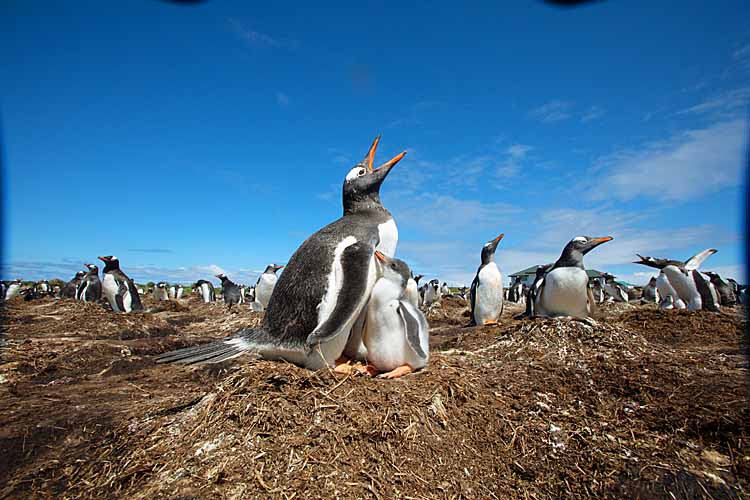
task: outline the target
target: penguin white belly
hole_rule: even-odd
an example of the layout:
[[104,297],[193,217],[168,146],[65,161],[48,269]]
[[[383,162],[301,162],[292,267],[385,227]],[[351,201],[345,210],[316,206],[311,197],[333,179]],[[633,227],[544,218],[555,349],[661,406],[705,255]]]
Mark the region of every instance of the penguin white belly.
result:
[[663,271],[672,286],[678,295],[675,299],[679,297],[686,305],[688,310],[700,310],[702,307],[702,302],[700,294],[695,284],[693,277],[685,275],[678,267],[669,265],[665,267]]
[[398,241],[398,230],[393,217],[386,222],[378,225],[378,231],[380,240],[376,248],[376,249],[387,256],[394,258]]
[[181,288],[176,291],[176,299],[181,299],[183,295],[183,289]]
[[407,282],[406,291],[406,298],[410,303],[416,307],[420,306],[419,305],[419,296],[417,284],[414,280],[410,278]]
[[551,316],[565,316],[588,317],[587,296],[588,276],[584,270],[576,267],[563,267],[552,270],[545,276],[544,287],[541,294],[537,299],[536,308],[540,315]]
[[6,291],[5,300],[9,300],[14,298],[18,296],[20,292],[20,285],[16,284],[11,284]]
[[211,300],[210,293],[210,289],[207,283],[202,283],[200,287],[201,291],[201,294],[205,303],[209,303]]
[[494,261],[483,267],[479,273],[479,283],[477,287],[474,308],[474,319],[476,324],[481,326],[488,321],[496,321],[501,313],[503,302],[503,296],[502,275]]
[[666,300],[668,296],[672,296],[672,302],[673,308],[680,309],[685,309],[685,303],[681,299],[671,284],[667,276],[664,272],[660,272],[656,281],[657,290],[661,301]]
[[277,280],[277,276],[274,274],[266,273],[260,276],[260,280],[256,287],[256,301],[260,303],[264,309],[266,309]]
[[102,288],[103,292],[114,312],[122,312],[118,307],[116,298],[117,294],[119,288],[114,277],[108,273],[104,273],[102,281]]
[[86,295],[87,289],[89,285],[88,281],[85,281],[82,287],[80,288],[80,292],[77,298],[77,300],[83,301],[86,302],[88,301]]

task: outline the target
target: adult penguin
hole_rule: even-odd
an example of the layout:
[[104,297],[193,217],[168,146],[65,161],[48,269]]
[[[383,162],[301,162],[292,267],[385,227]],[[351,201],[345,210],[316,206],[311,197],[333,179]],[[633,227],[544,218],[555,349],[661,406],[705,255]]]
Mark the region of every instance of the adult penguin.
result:
[[83,271],[78,271],[75,275],[63,288],[61,294],[62,298],[70,298],[75,299],[76,297],[78,286],[83,278],[85,274]]
[[615,302],[629,302],[629,296],[627,292],[624,287],[619,284],[614,280],[615,276],[609,273],[604,273],[603,275],[605,280],[604,289]]
[[89,270],[82,279],[78,287],[75,299],[86,302],[95,302],[101,299],[102,295],[102,286],[98,274],[98,266],[87,263],[83,265]]
[[202,299],[204,303],[209,303],[215,301],[215,290],[212,283],[206,280],[198,280],[193,286],[193,290],[197,290],[197,292]]
[[102,290],[103,294],[107,299],[114,312],[134,312],[143,311],[143,307],[135,283],[119,268],[119,259],[115,256],[100,256],[98,260],[102,260],[105,264],[102,275]]
[[158,358],[159,362],[207,363],[225,361],[249,351],[266,359],[283,359],[314,370],[336,365],[349,340],[352,327],[365,306],[375,282],[376,274],[374,253],[378,245],[392,245],[394,251],[396,242],[395,225],[390,214],[382,205],[379,194],[381,185],[392,168],[406,153],[401,153],[378,168],[373,169],[373,158],[380,138],[376,138],[364,160],[349,171],[343,183],[344,215],[315,233],[302,243],[289,260],[275,287],[260,327],[256,329],[243,329],[226,339],[165,354]]
[[230,308],[234,305],[241,303],[242,300],[240,287],[229,279],[223,272],[219,274],[215,275],[221,282],[222,286],[222,293],[224,301]]
[[268,307],[269,301],[275,287],[278,281],[277,271],[283,268],[283,265],[269,264],[264,271],[259,277],[255,287],[255,301],[260,304],[261,308],[260,309],[261,311]]
[[734,306],[737,301],[734,291],[730,283],[721,278],[721,277],[718,273],[708,271],[704,273],[709,276],[711,282],[717,291],[720,297],[721,306]]
[[[419,298],[418,283],[418,279],[413,276],[410,270],[410,275],[407,281],[406,288],[405,292],[406,298],[414,307],[419,307]],[[421,278],[421,275],[418,277]]]
[[613,239],[611,236],[603,237],[577,236],[567,243],[558,259],[544,276],[537,293],[534,306],[535,315],[546,316],[561,316],[586,317],[590,316],[595,306],[588,284],[588,277],[583,264],[583,256],[598,246]]
[[658,304],[660,302],[659,293],[656,285],[657,277],[651,277],[647,285],[644,287],[642,295],[642,302],[649,303],[654,303]]
[[481,263],[473,280],[470,293],[471,303],[471,326],[478,326],[495,324],[502,313],[504,305],[503,284],[502,275],[495,261],[495,253],[498,245],[505,233],[501,234],[483,245],[481,253]]

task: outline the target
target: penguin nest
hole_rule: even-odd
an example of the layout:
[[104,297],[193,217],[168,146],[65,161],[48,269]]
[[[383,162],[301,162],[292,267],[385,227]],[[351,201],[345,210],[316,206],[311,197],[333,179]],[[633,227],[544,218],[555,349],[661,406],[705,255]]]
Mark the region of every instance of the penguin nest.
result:
[[242,358],[211,367],[155,366],[149,355],[223,335],[261,320],[246,309],[231,314],[224,305],[187,302],[186,311],[167,311],[138,315],[114,315],[97,305],[60,301],[15,302],[7,308],[4,330],[10,344],[0,354],[0,410],[8,422],[0,429],[0,497],[227,498],[453,498],[665,497],[744,497],[750,492],[750,419],[746,382],[748,369],[741,311],[726,310],[724,314],[657,310],[653,306],[605,307],[596,322],[550,319],[512,320],[521,307],[511,304],[497,327],[465,328],[464,306],[443,300],[441,315],[433,310],[430,365],[425,371],[394,381],[308,371],[288,364]]

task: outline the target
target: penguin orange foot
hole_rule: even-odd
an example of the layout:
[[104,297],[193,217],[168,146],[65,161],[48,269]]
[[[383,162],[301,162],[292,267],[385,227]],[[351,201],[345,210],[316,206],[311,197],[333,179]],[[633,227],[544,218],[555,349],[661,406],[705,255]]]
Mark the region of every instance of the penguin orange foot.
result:
[[488,326],[493,325],[497,326],[498,325],[498,321],[496,320],[485,320],[484,322],[484,326]]
[[391,371],[378,375],[378,378],[391,379],[399,378],[410,373],[414,371],[409,365],[403,365],[398,367]]
[[352,372],[354,368],[351,362],[352,361],[345,357],[339,357],[335,362],[335,366],[333,370],[335,373],[348,374]]

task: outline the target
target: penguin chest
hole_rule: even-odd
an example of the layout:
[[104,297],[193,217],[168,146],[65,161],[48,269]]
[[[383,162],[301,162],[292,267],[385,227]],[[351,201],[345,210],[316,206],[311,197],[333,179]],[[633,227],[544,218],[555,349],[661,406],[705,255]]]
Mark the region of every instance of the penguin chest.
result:
[[576,267],[561,267],[553,270],[546,275],[542,293],[538,300],[537,308],[541,314],[551,316],[569,316],[584,317],[588,316],[587,297],[588,276],[584,270]]
[[665,266],[663,270],[670,284],[679,296],[674,299],[680,298],[686,305],[689,310],[698,310],[702,308],[702,304],[701,297],[691,273],[687,275],[675,266]]
[[261,303],[264,307],[268,307],[268,302],[277,281],[277,276],[274,274],[263,274],[260,279],[259,283],[256,287],[256,300]]
[[398,240],[398,230],[394,219],[391,218],[387,221],[378,225],[378,230],[380,241],[375,249],[390,257],[395,256]]
[[11,284],[7,289],[5,299],[9,300],[19,295],[20,287],[20,286],[16,284]]
[[407,281],[406,292],[406,297],[409,302],[416,307],[418,307],[419,298],[419,294],[417,285],[415,281],[411,278]]
[[117,298],[119,287],[113,275],[106,273],[103,275],[102,286],[102,290],[105,296],[112,307],[113,311],[118,312],[123,312],[119,307],[117,302]]
[[478,282],[474,307],[474,317],[476,325],[482,325],[487,321],[496,321],[501,312],[503,303],[503,295],[502,276],[496,264],[493,262],[482,267],[478,274]]

